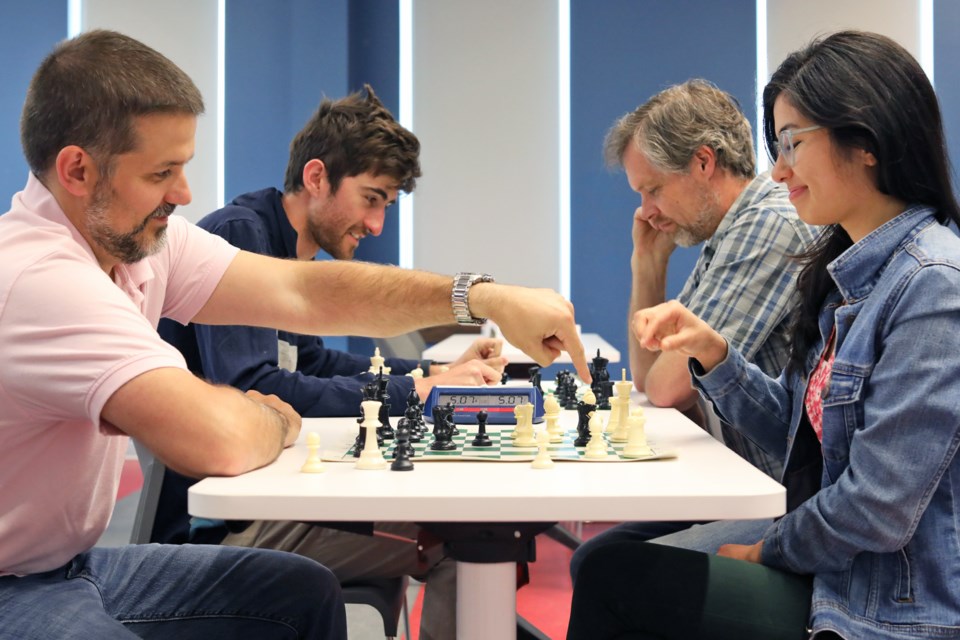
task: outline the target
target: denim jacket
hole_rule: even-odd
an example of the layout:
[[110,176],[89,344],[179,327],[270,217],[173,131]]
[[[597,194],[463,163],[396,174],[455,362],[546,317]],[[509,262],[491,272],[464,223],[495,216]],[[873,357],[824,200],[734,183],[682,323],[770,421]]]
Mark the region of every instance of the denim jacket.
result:
[[[814,632],[832,629],[847,638],[960,638],[960,458],[955,457],[960,439],[960,240],[951,229],[937,222],[930,208],[912,207],[856,243],[830,264],[828,269],[840,292],[827,301],[819,317],[821,340],[809,353],[804,374],[770,379],[734,351],[708,374],[694,375],[696,387],[712,402],[722,417],[769,451],[785,455],[784,483],[788,488],[788,501],[797,505],[765,532],[762,564],[814,577],[810,625]],[[828,388],[823,393],[822,454],[802,407],[807,378],[835,326],[835,360]],[[817,468],[820,487],[801,503],[792,494],[793,474]]]

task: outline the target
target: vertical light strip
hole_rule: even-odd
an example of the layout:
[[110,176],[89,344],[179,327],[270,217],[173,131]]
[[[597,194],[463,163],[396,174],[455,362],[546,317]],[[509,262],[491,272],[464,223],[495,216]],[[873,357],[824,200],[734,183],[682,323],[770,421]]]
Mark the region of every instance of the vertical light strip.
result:
[[217,184],[216,188],[217,208],[223,208],[225,201],[225,4],[226,0],[218,0],[217,17],[217,104],[216,113],[217,141],[216,176]]
[[[400,0],[399,8],[399,119],[402,126],[413,132],[413,0]],[[406,268],[414,268],[414,226],[413,222],[414,194],[407,194],[399,198],[399,266]]]
[[68,0],[67,7],[67,37],[72,38],[80,34],[82,30],[82,0]]
[[934,15],[933,4],[934,0],[920,0],[919,9],[920,63],[931,83],[935,86],[934,75],[935,71],[934,60]]
[[756,31],[757,63],[756,98],[756,121],[755,134],[756,138],[757,172],[762,173],[769,169],[769,161],[763,140],[763,106],[762,95],[763,89],[767,82],[769,72],[768,68],[767,33],[768,28],[767,19],[767,0],[756,0]]
[[570,129],[570,0],[558,0],[558,54],[559,150],[559,246],[560,294],[569,300],[571,295],[571,249],[570,154],[571,150]]

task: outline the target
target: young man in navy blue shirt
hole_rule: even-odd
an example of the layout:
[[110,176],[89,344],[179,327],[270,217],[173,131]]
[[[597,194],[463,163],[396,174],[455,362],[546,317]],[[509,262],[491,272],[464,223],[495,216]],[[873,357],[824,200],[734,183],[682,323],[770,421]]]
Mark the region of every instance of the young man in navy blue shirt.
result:
[[[369,87],[337,101],[325,100],[292,142],[283,192],[273,188],[244,194],[201,220],[197,225],[248,251],[288,259],[312,260],[320,249],[336,259],[351,260],[362,239],[381,234],[387,207],[396,201],[399,192],[411,193],[420,174],[418,139],[394,119]],[[242,532],[229,533],[222,522],[194,522],[192,532],[186,510],[186,489],[194,482],[167,469],[152,538],[160,542],[197,541],[288,550],[314,558],[333,570],[342,582],[363,578],[405,575],[428,578],[420,638],[439,638],[455,636],[455,569],[452,561],[417,552],[418,527],[409,523],[377,523],[374,538],[303,524],[283,522],[254,522]],[[321,338],[246,326],[181,325],[165,319],[159,327],[162,337],[182,351],[192,372],[210,381],[280,397],[304,417],[358,416],[362,386],[370,381],[370,358],[325,348]],[[394,415],[402,413],[406,399],[413,388],[423,400],[435,384],[481,385],[499,382],[505,364],[499,340],[480,338],[455,362],[446,367],[424,363],[426,378],[403,375],[421,365],[420,361],[391,358],[384,363],[391,370],[387,387]]]

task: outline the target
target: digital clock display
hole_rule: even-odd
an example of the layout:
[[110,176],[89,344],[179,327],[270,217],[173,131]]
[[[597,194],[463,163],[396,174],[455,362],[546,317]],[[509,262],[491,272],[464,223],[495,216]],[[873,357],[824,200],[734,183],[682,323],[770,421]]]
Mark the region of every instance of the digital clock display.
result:
[[459,424],[476,424],[478,415],[481,411],[486,414],[488,424],[516,424],[516,417],[514,411],[518,406],[533,404],[532,420],[535,424],[544,421],[544,412],[542,395],[537,388],[520,386],[440,386],[433,387],[426,399],[423,413],[425,421],[433,423],[432,412],[434,407],[448,405],[453,406],[453,421]]
[[453,404],[456,407],[497,407],[512,408],[518,405],[529,403],[530,399],[528,394],[499,394],[495,395],[487,394],[482,395],[468,394],[446,394],[440,393],[437,404],[443,405],[449,403]]

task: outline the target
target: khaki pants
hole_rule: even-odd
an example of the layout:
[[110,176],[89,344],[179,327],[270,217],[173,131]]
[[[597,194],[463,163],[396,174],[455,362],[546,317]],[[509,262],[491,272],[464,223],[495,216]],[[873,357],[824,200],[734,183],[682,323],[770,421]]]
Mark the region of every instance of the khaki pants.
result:
[[454,560],[443,557],[441,544],[418,552],[417,543],[419,527],[411,523],[375,523],[373,536],[352,533],[296,522],[254,521],[244,532],[228,534],[222,542],[224,545],[282,550],[308,557],[326,566],[343,582],[369,578],[381,578],[408,575],[425,582],[420,634],[421,640],[454,640],[456,635],[456,568]]

